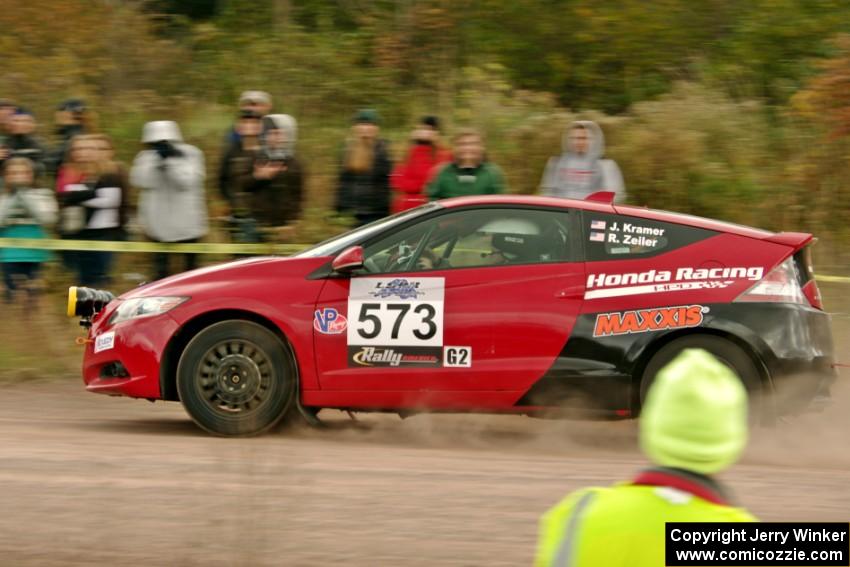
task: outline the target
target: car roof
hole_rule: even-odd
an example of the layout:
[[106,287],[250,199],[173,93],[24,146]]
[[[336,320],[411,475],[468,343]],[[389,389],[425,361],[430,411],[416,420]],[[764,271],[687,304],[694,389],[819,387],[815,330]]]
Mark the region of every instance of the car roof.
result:
[[579,209],[588,211],[623,215],[646,219],[685,225],[715,231],[729,233],[759,239],[763,239],[773,236],[773,232],[727,222],[709,219],[692,215],[625,205],[614,205],[602,202],[527,195],[486,195],[478,196],[457,197],[440,201],[440,204],[447,208],[488,205],[511,205]]

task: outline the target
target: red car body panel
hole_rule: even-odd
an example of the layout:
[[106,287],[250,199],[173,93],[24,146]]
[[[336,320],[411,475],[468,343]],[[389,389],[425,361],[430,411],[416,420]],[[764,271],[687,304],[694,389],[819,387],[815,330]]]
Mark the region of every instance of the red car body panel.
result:
[[[651,352],[653,341],[675,336],[681,329],[597,338],[592,326],[597,317],[659,307],[702,306],[701,331],[730,334],[748,345],[771,373],[816,361],[822,366],[832,358],[827,316],[816,305],[763,306],[778,319],[772,325],[796,325],[803,343],[785,341],[759,327],[758,304],[737,304],[732,302],[813,239],[810,234],[775,233],[689,216],[598,202],[522,196],[485,196],[445,200],[433,215],[485,207],[521,207],[562,211],[576,222],[571,238],[582,249],[589,247],[588,227],[606,218],[680,226],[700,233],[691,242],[649,255],[617,258],[583,256],[575,261],[430,270],[349,277],[332,274],[329,267],[335,255],[286,258],[256,258],[197,270],[139,287],[119,297],[94,318],[84,356],[83,377],[88,391],[153,399],[177,399],[161,386],[174,380],[175,368],[164,365],[166,351],[198,323],[225,312],[264,321],[287,339],[298,366],[301,403],[306,406],[385,410],[402,409],[525,411],[542,405],[527,395],[548,380],[575,379],[623,384],[626,389],[608,404],[619,416],[630,412],[629,392],[646,352]],[[353,366],[346,333],[318,332],[316,313],[331,309],[353,321],[348,311],[352,282],[360,278],[443,278],[445,297],[442,344],[471,348],[472,364],[468,367]],[[134,297],[178,296],[191,298],[166,314],[109,325],[118,304]],[[708,274],[695,285],[658,278],[659,273],[677,274],[682,267]],[[114,331],[114,345],[95,354],[94,340]],[[128,377],[104,376],[105,369],[116,360],[126,368]],[[807,298],[817,293],[813,280],[807,283]],[[740,270],[735,277],[724,277],[724,270]],[[759,277],[740,276],[747,268]]]

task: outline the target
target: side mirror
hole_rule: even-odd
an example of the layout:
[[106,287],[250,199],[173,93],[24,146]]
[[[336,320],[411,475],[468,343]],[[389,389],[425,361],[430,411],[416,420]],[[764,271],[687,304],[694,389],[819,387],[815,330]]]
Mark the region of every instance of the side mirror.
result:
[[362,246],[353,246],[346,249],[335,258],[332,263],[332,268],[334,272],[342,273],[346,273],[363,267],[364,259]]

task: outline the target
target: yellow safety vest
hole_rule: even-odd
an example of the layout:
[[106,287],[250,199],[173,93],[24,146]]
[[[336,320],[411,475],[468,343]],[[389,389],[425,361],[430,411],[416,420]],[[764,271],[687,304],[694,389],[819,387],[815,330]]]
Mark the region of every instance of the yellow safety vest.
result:
[[757,520],[745,510],[705,499],[679,488],[624,483],[610,487],[594,487],[572,493],[545,514],[541,520],[535,567],[658,567],[665,565],[665,522],[752,522]]

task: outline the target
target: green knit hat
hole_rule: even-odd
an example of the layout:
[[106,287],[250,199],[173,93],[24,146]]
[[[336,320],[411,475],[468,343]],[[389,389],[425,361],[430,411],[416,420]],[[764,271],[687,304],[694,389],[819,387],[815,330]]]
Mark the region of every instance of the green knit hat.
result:
[[365,108],[357,111],[353,119],[353,123],[362,123],[379,124],[379,116],[376,110],[369,108]]
[[736,461],[746,445],[748,434],[747,407],[747,393],[740,380],[732,370],[703,349],[686,349],[666,366],[660,370],[648,392],[640,420],[640,440],[643,451],[654,463],[663,466],[680,468],[706,474],[716,473],[726,468]]

